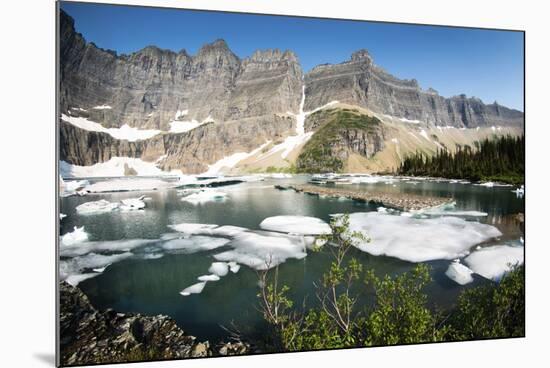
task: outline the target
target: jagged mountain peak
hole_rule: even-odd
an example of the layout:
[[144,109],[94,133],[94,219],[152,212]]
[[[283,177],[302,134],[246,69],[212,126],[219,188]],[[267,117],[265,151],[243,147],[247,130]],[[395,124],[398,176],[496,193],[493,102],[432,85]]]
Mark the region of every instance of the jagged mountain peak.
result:
[[367,49],[361,49],[352,53],[351,57],[351,61],[359,61],[363,60],[367,61],[371,63],[373,62],[373,59]]

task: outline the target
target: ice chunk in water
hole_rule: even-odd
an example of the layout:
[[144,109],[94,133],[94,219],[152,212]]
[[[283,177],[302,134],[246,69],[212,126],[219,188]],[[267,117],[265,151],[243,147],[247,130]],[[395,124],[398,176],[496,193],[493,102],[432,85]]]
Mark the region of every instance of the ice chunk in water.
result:
[[228,263],[229,268],[232,273],[237,273],[240,269],[240,265],[233,261],[229,262]]
[[524,260],[524,247],[522,246],[497,245],[497,246],[486,247],[475,251],[463,260],[475,273],[476,273],[488,279],[498,281],[514,266],[523,264]]
[[359,241],[356,246],[361,250],[377,256],[384,255],[397,258],[411,262],[422,262],[439,259],[451,259],[460,258],[468,254],[471,247],[490,239],[502,235],[496,227],[455,217],[440,217],[428,219],[420,219],[412,217],[395,216],[377,212],[370,212],[366,213],[354,213],[349,216],[350,231],[358,231],[364,233],[372,242]]
[[83,242],[67,246],[62,244],[60,248],[60,255],[63,257],[73,257],[82,255],[93,252],[119,252],[121,251],[126,252],[150,243],[157,242],[157,238],[153,240],[149,239],[125,239],[127,240],[103,241]]
[[325,222],[318,218],[305,216],[275,216],[273,217],[269,217],[265,219],[260,223],[260,227],[266,230],[282,232],[305,235],[310,235],[331,234],[331,227]]
[[126,199],[121,200],[122,205],[120,206],[121,210],[129,211],[134,210],[139,210],[145,208],[146,206],[145,202],[143,200],[144,196],[141,196],[143,197]]
[[86,186],[84,190],[91,193],[113,192],[132,191],[149,191],[174,187],[177,183],[172,183],[159,179],[132,178],[134,179],[117,179],[97,182]]
[[60,220],[61,220],[66,217],[67,217],[67,215],[62,213],[60,213],[59,216]]
[[188,296],[192,294],[198,294],[202,292],[206,284],[206,282],[204,281],[192,285],[186,288],[179,293],[183,296]]
[[85,274],[77,274],[68,276],[65,280],[68,283],[73,286],[76,286],[81,282],[87,279],[89,279],[95,277],[99,275],[99,273],[87,273]]
[[187,223],[186,223],[180,223],[182,224],[171,225],[167,226],[174,230],[188,235],[208,235],[212,234],[212,229],[218,227],[218,225],[212,224]]
[[220,201],[226,199],[227,193],[219,191],[207,189],[208,190],[202,190],[199,192],[191,194],[180,199],[183,201],[186,201],[195,204],[211,201]]
[[200,281],[204,281],[206,282],[211,281],[209,282],[215,281],[219,281],[220,279],[220,277],[214,274],[209,274],[211,275],[207,275],[199,276],[198,279]]
[[465,285],[473,281],[472,275],[473,271],[468,268],[460,263],[456,262],[452,262],[444,274],[457,283],[461,285]]
[[221,261],[231,261],[243,264],[254,269],[261,270],[277,266],[290,258],[301,259],[306,256],[303,237],[299,236],[289,236],[278,233],[246,231],[236,235],[229,245],[234,249],[214,255],[215,259]]
[[80,228],[75,226],[73,231],[65,234],[61,237],[61,241],[62,245],[66,246],[70,246],[76,244],[84,242],[88,240],[88,234],[85,230],[84,227],[80,227]]
[[227,237],[234,237],[239,234],[243,232],[248,231],[248,229],[241,227],[229,225],[225,225],[227,226],[221,226],[211,230],[212,235]]
[[85,215],[103,213],[112,211],[118,208],[120,204],[110,202],[106,200],[102,199],[102,200],[88,202],[81,204],[76,207],[76,210],[79,215]]
[[227,275],[228,271],[228,264],[224,262],[213,262],[208,270],[211,273],[217,276],[222,277]]
[[203,236],[193,236],[189,238],[175,239],[169,240],[162,245],[162,248],[168,250],[182,250],[188,253],[193,253],[197,252],[210,250],[215,249],[221,247],[230,242],[229,239],[222,238],[218,238]]

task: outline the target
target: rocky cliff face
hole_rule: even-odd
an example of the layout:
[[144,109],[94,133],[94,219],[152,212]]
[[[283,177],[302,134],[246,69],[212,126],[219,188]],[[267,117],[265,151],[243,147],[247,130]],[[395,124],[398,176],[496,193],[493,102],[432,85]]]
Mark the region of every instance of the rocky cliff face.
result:
[[333,100],[367,108],[374,112],[411,120],[418,120],[430,125],[464,127],[469,128],[481,126],[504,125],[523,125],[523,113],[497,104],[486,105],[478,98],[468,98],[464,95],[447,98],[440,96],[434,89],[422,90],[416,80],[402,80],[393,76],[374,64],[372,59],[366,50],[361,50],[352,54],[350,61],[339,64],[318,66],[305,75],[306,89],[306,99],[305,106],[306,110],[321,106]]
[[109,310],[101,312],[95,309],[90,303],[87,297],[78,289],[62,281],[60,285],[60,331],[61,365],[80,365],[134,361],[157,359],[175,359],[213,355],[209,351],[208,343],[198,343],[193,336],[185,335],[184,331],[180,329],[172,319],[166,316],[143,316],[139,314],[124,314]]
[[[302,71],[295,55],[291,51],[268,50],[256,52],[252,57],[241,60],[231,51],[223,39],[204,46],[193,57],[184,51],[175,52],[150,46],[129,55],[118,55],[112,51],[100,49],[92,43],[88,43],[75,29],[73,19],[61,11],[60,26],[61,91],[60,96],[61,111],[66,112],[72,107],[87,109],[91,119],[107,127],[117,127],[127,124],[134,127],[170,130],[169,122],[176,119],[176,112],[185,112],[177,118],[184,121],[196,120],[200,122],[209,117],[218,122],[265,116],[271,116],[276,113],[296,112],[301,97]],[[107,105],[111,108],[93,108]]]
[[59,156],[60,160],[77,165],[86,166],[108,161],[113,157],[123,157],[140,158],[146,161],[155,161],[166,152],[166,135],[158,135],[149,139],[132,142],[125,140],[116,139],[106,133],[100,132],[88,131],[77,127],[61,119],[59,127],[60,140],[61,142]]
[[248,343],[237,341],[229,343],[220,343],[213,347],[207,342],[197,342],[195,337],[187,335],[170,317],[161,315],[153,316],[144,316],[140,314],[130,314],[118,313],[110,309],[103,311],[99,311],[93,307],[85,294],[79,288],[74,287],[63,281],[60,285],[60,335],[61,365],[66,366],[153,360],[178,359],[196,357],[237,355],[246,354],[253,352]]

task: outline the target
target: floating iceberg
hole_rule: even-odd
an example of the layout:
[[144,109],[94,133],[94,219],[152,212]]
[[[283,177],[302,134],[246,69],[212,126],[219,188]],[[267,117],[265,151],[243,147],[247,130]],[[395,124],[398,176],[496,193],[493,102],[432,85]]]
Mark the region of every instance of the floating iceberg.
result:
[[211,201],[218,201],[223,200],[227,197],[227,193],[219,191],[213,190],[202,190],[199,192],[188,195],[182,198],[181,200],[196,204]]
[[170,228],[181,233],[188,235],[193,235],[197,234],[206,235],[210,235],[213,229],[219,226],[218,225],[212,224],[187,223],[180,223],[182,224],[169,225]]
[[331,234],[332,232],[330,226],[325,222],[318,218],[305,216],[276,216],[272,217],[269,217],[263,220],[259,225],[262,229],[281,232],[304,235],[312,235]]
[[75,281],[79,282],[82,281],[79,276],[90,274],[88,270],[92,270],[96,275],[104,271],[107,267],[113,263],[132,257],[133,253],[126,253],[111,255],[104,255],[92,253],[82,256],[80,256],[66,260],[61,260],[59,264],[60,279],[65,280],[72,278],[73,282]]
[[227,275],[229,268],[228,263],[222,262],[213,262],[208,270],[211,273],[219,277],[222,277]]
[[86,241],[69,245],[61,244],[60,251],[60,256],[65,257],[72,257],[81,256],[93,252],[128,252],[132,250],[151,243],[158,242],[158,239],[150,240],[152,239],[128,239],[124,240],[104,241]]
[[126,199],[121,200],[122,205],[121,203],[120,209],[126,211],[139,210],[145,208],[146,206],[145,202],[142,200],[146,197],[142,196],[138,198],[134,198]]
[[468,254],[471,247],[490,239],[502,235],[498,228],[488,225],[469,221],[456,217],[440,217],[428,219],[420,219],[412,217],[397,216],[376,212],[369,212],[365,213],[354,213],[349,216],[350,230],[364,233],[371,240],[370,242],[358,241],[356,245],[359,249],[376,256],[384,255],[397,258],[411,262],[422,262],[439,259],[451,259],[460,258]]
[[240,269],[240,265],[233,261],[229,262],[228,263],[229,268],[232,273],[237,273]]
[[181,291],[180,294],[183,296],[188,296],[192,294],[198,294],[202,292],[206,284],[206,282],[200,282],[195,284],[194,284]]
[[217,238],[205,236],[193,236],[189,238],[175,239],[169,240],[162,244],[162,248],[166,250],[180,250],[186,253],[194,253],[202,251],[212,250],[223,246],[230,242],[230,239],[221,238]]
[[89,185],[84,188],[85,191],[91,193],[115,192],[134,191],[149,191],[174,187],[177,183],[172,183],[159,179],[133,178],[131,179],[117,179],[97,182],[93,184]]
[[523,264],[524,260],[524,247],[522,246],[497,245],[497,246],[486,247],[475,251],[463,260],[475,273],[476,273],[488,279],[499,281],[503,275],[510,271],[511,267]]
[[234,262],[245,265],[256,270],[263,270],[274,267],[284,262],[289,258],[300,259],[306,257],[304,244],[304,240],[302,236],[288,236],[276,233],[247,231],[236,235],[228,245],[234,249],[214,255],[214,258],[219,261]]
[[460,285],[465,285],[473,281],[472,275],[473,271],[467,267],[458,262],[452,262],[449,266],[445,273],[445,275]]
[[64,281],[65,281],[71,285],[76,287],[79,283],[87,279],[89,279],[97,276],[100,274],[95,272],[93,273],[80,274],[72,275],[68,276]]
[[81,204],[76,207],[76,210],[79,215],[86,215],[102,213],[110,212],[118,208],[120,204],[110,202],[106,200],[102,199],[102,200],[88,202]]
[[220,277],[214,274],[209,274],[211,275],[207,275],[199,276],[198,279],[200,281],[208,282],[219,281],[220,279]]
[[446,216],[471,217],[485,217],[489,215],[485,212],[473,210],[456,210],[456,201],[451,203],[445,204],[438,206],[424,209],[416,211],[413,211],[413,215]]
[[61,220],[66,217],[67,217],[67,215],[62,213],[59,214],[59,219]]
[[73,231],[65,234],[61,237],[61,244],[64,246],[69,246],[87,241],[88,239],[88,234],[85,230],[84,227],[80,227],[80,228],[75,226]]

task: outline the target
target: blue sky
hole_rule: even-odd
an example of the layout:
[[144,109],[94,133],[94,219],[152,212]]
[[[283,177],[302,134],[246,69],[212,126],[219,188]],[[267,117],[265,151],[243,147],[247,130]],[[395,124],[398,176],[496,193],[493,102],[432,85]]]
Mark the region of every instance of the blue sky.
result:
[[296,53],[305,72],[321,63],[338,63],[349,59],[352,52],[364,48],[368,50],[376,63],[395,76],[408,79],[415,78],[423,89],[431,87],[446,97],[463,93],[481,98],[486,104],[495,101],[506,106],[523,110],[523,34],[519,32],[470,29],[335,20],[194,11],[185,10],[75,3],[64,2],[61,7],[74,18],[76,30],[100,47],[115,50],[119,53],[131,53],[151,44],[176,51],[183,49],[194,55],[200,47],[219,38],[225,39],[232,51],[242,58],[250,55],[257,49],[278,48],[282,50],[290,49]]

